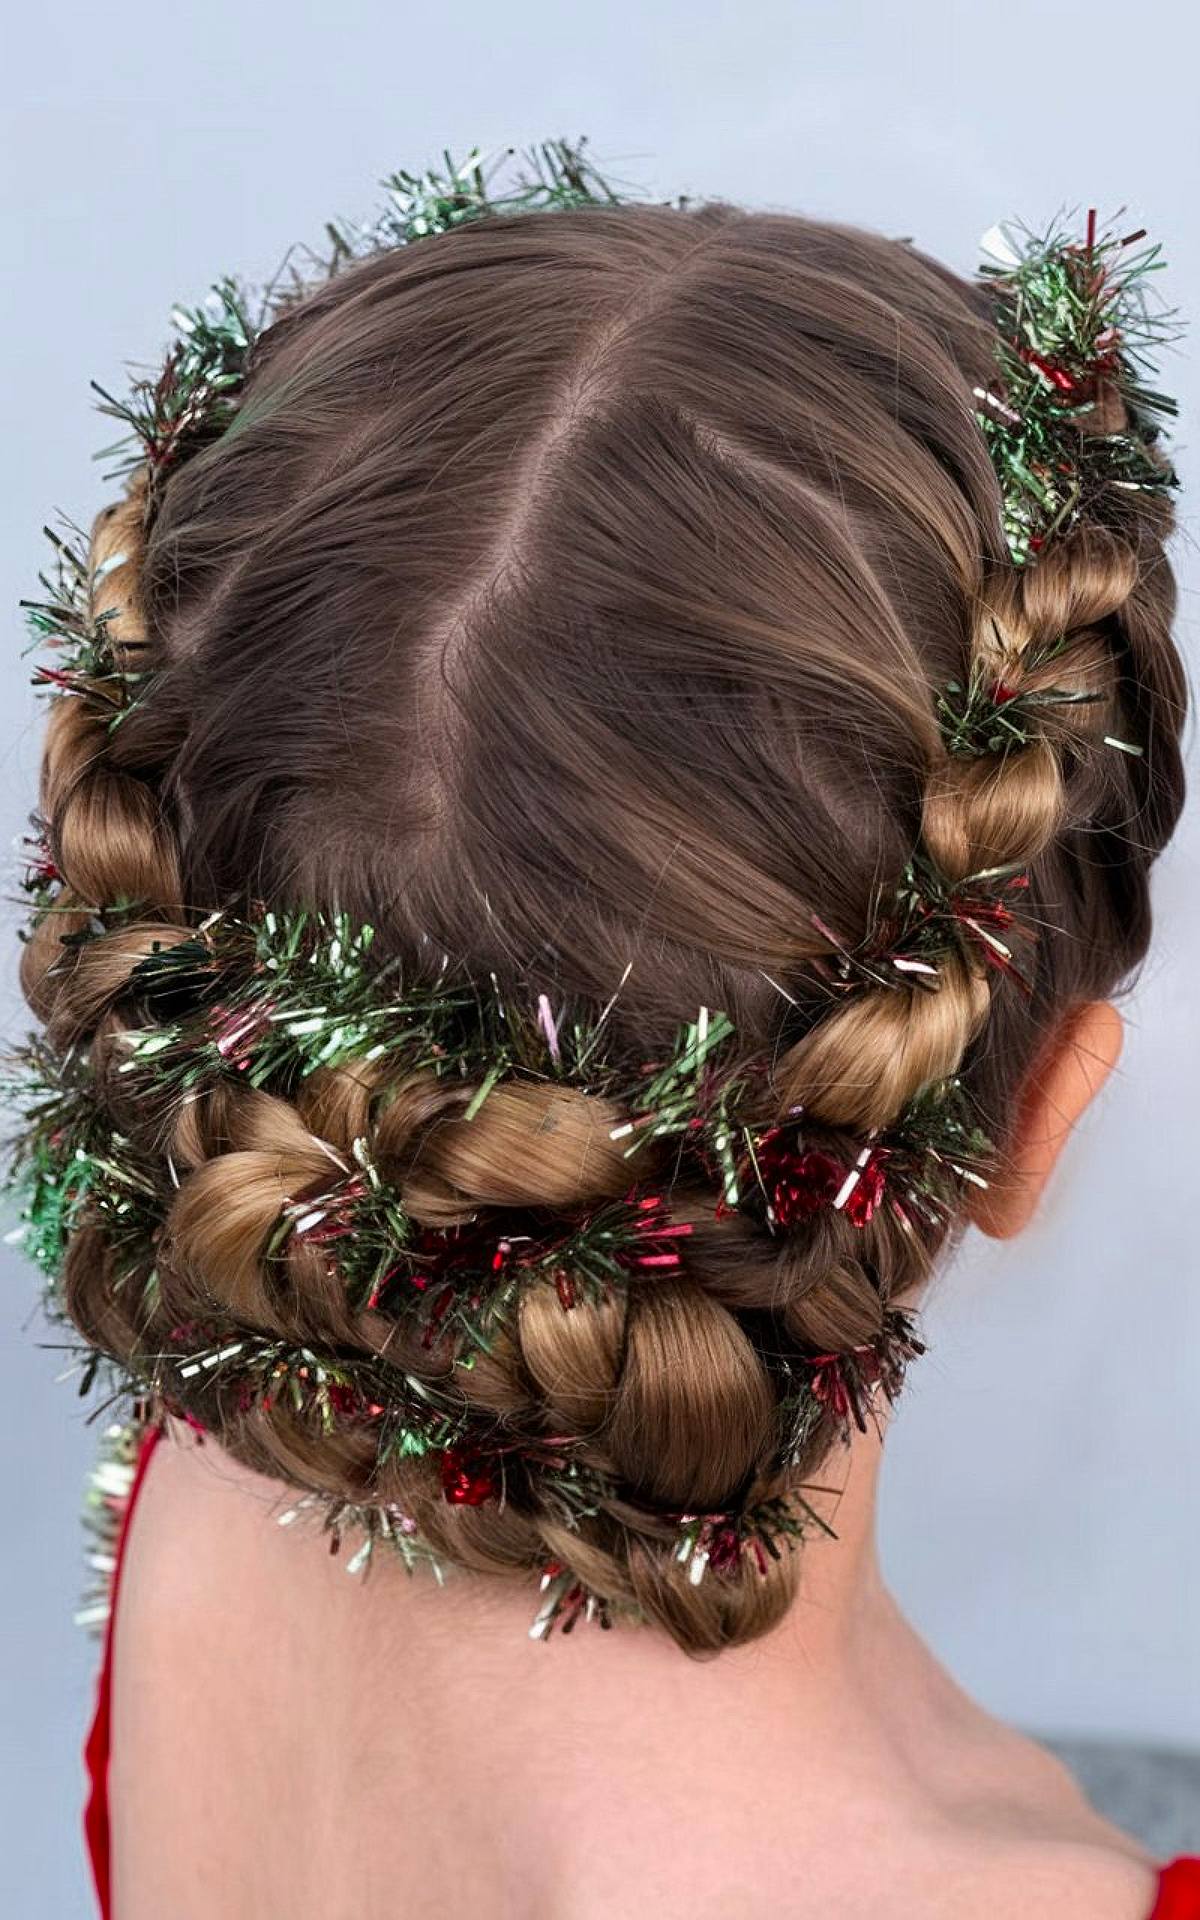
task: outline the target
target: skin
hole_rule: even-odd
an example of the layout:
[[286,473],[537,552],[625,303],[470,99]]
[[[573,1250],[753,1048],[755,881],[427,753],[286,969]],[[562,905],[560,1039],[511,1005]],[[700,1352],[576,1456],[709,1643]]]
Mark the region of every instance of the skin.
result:
[[[183,1431],[157,1452],[136,1514],[116,1623],[112,1789],[116,1920],[268,1920],[626,1920],[736,1920],[767,1914],[788,1920],[1147,1920],[1156,1872],[1140,1847],[1093,1814],[1060,1764],[970,1702],[906,1623],[883,1583],[875,1550],[875,1505],[883,1436],[870,1432],[830,1461],[825,1509],[839,1537],[807,1543],[802,1593],[786,1619],[764,1639],[698,1664],[649,1630],[579,1630],[546,1646],[528,1640],[532,1593],[460,1574],[442,1591],[384,1561],[365,1582],[349,1578],[314,1530],[273,1524],[288,1498]],[[1122,1024],[1110,1005],[1081,1008],[1046,1047],[1028,1086],[1006,1177],[975,1202],[980,1230],[1007,1238],[1027,1223],[1071,1130],[1119,1057]]]

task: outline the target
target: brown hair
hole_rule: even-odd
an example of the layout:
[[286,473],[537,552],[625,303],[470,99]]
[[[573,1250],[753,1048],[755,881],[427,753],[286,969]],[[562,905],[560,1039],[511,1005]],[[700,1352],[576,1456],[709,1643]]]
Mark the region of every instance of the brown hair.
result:
[[[152,691],[111,731],[77,700],[54,706],[41,799],[67,895],[26,949],[24,986],[57,1043],[103,1050],[128,1020],[130,969],[155,943],[187,933],[190,910],[253,898],[345,908],[415,970],[444,953],[508,984],[536,977],[605,1001],[632,962],[612,1020],[626,1043],[648,1055],[702,1004],[729,1012],[746,1052],[772,1057],[775,1111],[797,1102],[854,1134],[885,1126],[927,1082],[958,1070],[993,1137],[1003,1142],[1037,1048],[1071,1007],[1126,983],[1149,940],[1148,872],[1179,812],[1183,697],[1162,501],[1130,493],[1023,570],[1010,563],[972,390],[995,377],[988,299],[903,243],[722,204],[618,207],[492,219],[354,264],[286,311],[258,341],[234,424],[163,485],[142,553],[142,482],[94,530],[116,647],[154,667]],[[441,1552],[473,1568],[521,1574],[557,1558],[600,1596],[637,1603],[693,1652],[753,1637],[789,1604],[799,1556],[691,1585],[653,1511],[712,1511],[750,1487],[766,1497],[810,1471],[832,1439],[823,1426],[790,1476],[771,1469],[781,1353],[850,1350],[877,1336],[886,1304],[913,1291],[936,1248],[882,1210],[860,1230],[832,1211],[777,1239],[677,1188],[671,1205],[696,1225],[678,1273],[564,1313],[551,1288],[528,1288],[496,1348],[454,1386],[520,1433],[573,1435],[629,1494],[574,1526],[534,1495],[473,1507],[446,1504],[428,1460],[376,1465],[368,1434],[324,1430],[286,1407],[195,1401],[233,1453],[266,1472],[353,1502],[402,1503]],[[322,1176],[322,1148],[368,1136],[418,1222],[451,1224],[483,1208],[560,1207],[625,1191],[611,1103],[570,1087],[502,1086],[468,1119],[469,1089],[423,1077],[387,1086],[367,1068],[313,1076],[293,1102],[238,1086],[174,1116],[168,1146],[181,1181],[160,1246],[161,1302],[130,1303],[93,1228],[76,1232],[65,1278],[70,1310],[90,1339],[118,1356],[159,1345],[179,1321],[208,1314],[341,1350],[396,1351],[396,1328],[351,1312],[317,1250],[296,1245],[281,1276],[263,1249],[282,1199]],[[811,962],[829,952],[822,926],[855,945],[919,844],[951,880],[1009,861],[1029,863],[1033,990],[966,960],[947,965],[938,991],[814,992]],[[1088,704],[1050,706],[1029,745],[1001,755],[951,756],[936,721],[937,692],[973,666],[1099,694]],[[146,912],[75,948],[60,941],[97,903],[135,899]],[[1028,664],[1061,636],[1052,669]]]

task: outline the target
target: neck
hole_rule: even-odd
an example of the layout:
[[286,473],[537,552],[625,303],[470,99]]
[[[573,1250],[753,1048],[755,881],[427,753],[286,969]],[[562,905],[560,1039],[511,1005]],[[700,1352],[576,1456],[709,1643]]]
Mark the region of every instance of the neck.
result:
[[394,1639],[397,1670],[411,1671],[411,1647],[422,1646],[421,1673],[408,1699],[417,1721],[445,1722],[447,1701],[460,1701],[465,1717],[461,1734],[479,1764],[471,1701],[487,1697],[488,1777],[500,1785],[514,1830],[528,1817],[543,1846],[547,1767],[563,1805],[583,1795],[614,1832],[654,1854],[671,1828],[719,1834],[729,1821],[731,1790],[753,1808],[764,1874],[769,1846],[791,1846],[798,1806],[824,1807],[829,1831],[853,1850],[853,1817],[921,1819],[928,1800],[924,1752],[943,1748],[943,1731],[971,1709],[906,1624],[881,1581],[874,1526],[883,1439],[872,1428],[829,1457],[805,1495],[836,1536],[812,1530],[795,1548],[800,1560],[797,1597],[782,1620],[762,1637],[707,1660],[691,1660],[661,1631],[624,1623],[607,1632],[587,1623],[538,1643],[527,1636],[537,1601],[528,1585],[453,1575],[443,1591],[414,1582],[384,1629]]
[[[454,1573],[444,1589],[383,1557],[352,1579],[316,1530],[268,1523],[288,1505],[277,1482],[260,1479],[185,1431],[180,1446],[160,1450],[137,1521],[138,1550],[122,1583],[121,1632],[144,1676],[121,1706],[143,1764],[123,1836],[192,1830],[181,1857],[208,1860],[213,1830],[244,1837],[254,1869],[229,1917],[263,1909],[307,1911],[312,1884],[336,1884],[348,1858],[364,1866],[355,1894],[364,1915],[396,1911],[397,1852],[377,1837],[396,1832],[412,1914],[554,1915],[581,1920],[635,1910],[667,1919],[738,1913],[986,1913],[1027,1911],[1012,1901],[1037,1841],[1137,1851],[1102,1826],[1044,1758],[970,1707],[906,1627],[879,1580],[873,1522],[882,1444],[871,1432],[831,1458],[811,1499],[838,1533],[800,1544],[799,1594],[784,1620],[760,1639],[709,1660],[690,1660],[657,1629],[583,1625],[542,1644],[527,1635],[537,1601],[529,1583]],[[1130,1914],[1151,1905],[1144,1866],[1137,1866]],[[946,1907],[947,1890],[970,1885],[978,1899]],[[199,1731],[181,1748],[179,1725]]]
[[662,1632],[625,1624],[608,1633],[583,1622],[567,1636],[553,1634],[545,1644],[530,1642],[527,1632],[538,1598],[530,1587],[455,1575],[443,1592],[429,1594],[427,1624],[449,1660],[456,1642],[471,1648],[470,1660],[483,1656],[490,1672],[511,1671],[516,1713],[536,1721],[539,1694],[550,1704],[566,1685],[604,1716],[645,1721],[646,1739],[674,1746],[678,1727],[671,1700],[690,1722],[710,1717],[714,1736],[726,1714],[760,1724],[763,1734],[811,1725],[825,1713],[844,1724],[848,1715],[871,1715],[880,1679],[892,1691],[902,1649],[917,1645],[881,1580],[875,1537],[877,1491],[883,1446],[883,1434],[872,1427],[832,1454],[804,1495],[830,1533],[812,1527],[794,1550],[802,1557],[797,1598],[783,1619],[763,1637],[709,1661],[691,1662]]
[[799,1549],[803,1557],[797,1600],[770,1637],[784,1657],[840,1663],[854,1660],[881,1626],[894,1618],[894,1609],[883,1585],[876,1543],[877,1496],[883,1453],[885,1411],[879,1411],[880,1427],[870,1426],[865,1433],[855,1433],[849,1446],[834,1451],[819,1471],[818,1484],[803,1493],[830,1532],[812,1531]]

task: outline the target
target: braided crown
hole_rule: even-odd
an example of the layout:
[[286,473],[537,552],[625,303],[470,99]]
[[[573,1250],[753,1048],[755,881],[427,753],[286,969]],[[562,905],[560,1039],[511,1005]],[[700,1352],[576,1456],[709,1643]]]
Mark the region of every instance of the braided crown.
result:
[[[43,1025],[25,1153],[30,1241],[91,1348],[116,1360],[152,1404],[215,1431],[242,1459],[305,1490],[331,1523],[479,1568],[542,1571],[549,1597],[535,1627],[624,1607],[659,1620],[687,1647],[709,1649],[762,1630],[787,1602],[795,1576],[786,1549],[806,1522],[796,1488],[837,1437],[865,1424],[878,1393],[894,1398],[917,1340],[910,1298],[962,1210],[964,1187],[988,1180],[998,1159],[963,1077],[978,1049],[1048,998],[1029,875],[1127,802],[1112,780],[1145,757],[1127,725],[1145,651],[1163,648],[1170,609],[1152,559],[1164,526],[1162,458],[1105,369],[1108,438],[1138,429],[1143,497],[1059,513],[1053,538],[1007,495],[1011,551],[971,582],[962,662],[917,711],[926,767],[917,833],[901,876],[878,884],[866,939],[810,916],[768,1045],[748,1043],[727,1013],[702,1007],[654,1050],[620,1022],[621,980],[603,1002],[533,979],[523,993],[448,959],[406,968],[366,924],[331,906],[189,900],[187,831],[163,783],[163,632],[146,592],[145,557],[173,476],[219,441],[237,406],[230,337],[253,343],[244,308],[226,285],[207,360],[192,328],[138,419],[141,457],[36,616],[70,658],[53,670],[23,989]],[[474,163],[451,180],[409,184],[408,231],[369,235],[366,258],[427,232],[431,193],[444,228],[496,209]],[[542,181],[524,182],[508,210],[578,209],[606,196],[578,152],[545,150]],[[997,452],[997,396],[988,388],[975,432]],[[281,327],[308,311],[304,299],[280,303]]]

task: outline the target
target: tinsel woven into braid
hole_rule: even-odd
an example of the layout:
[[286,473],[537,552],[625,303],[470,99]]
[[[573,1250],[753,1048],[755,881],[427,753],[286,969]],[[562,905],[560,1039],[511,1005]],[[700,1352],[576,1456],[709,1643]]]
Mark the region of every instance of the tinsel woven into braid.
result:
[[[549,145],[507,198],[491,195],[477,155],[447,177],[394,175],[385,221],[361,235],[337,231],[328,284],[277,288],[259,320],[232,282],[190,317],[160,379],[107,406],[135,436],[123,498],[98,516],[85,549],[63,541],[34,628],[58,651],[41,676],[51,693],[22,985],[44,1029],[21,1062],[17,1156],[29,1249],[86,1346],[86,1370],[207,1431],[357,1540],[356,1567],[382,1541],[402,1555],[542,1580],[533,1633],[624,1613],[655,1620],[696,1653],[752,1637],[781,1615],[797,1581],[796,1541],[818,1522],[804,1489],[832,1445],[866,1426],[920,1351],[912,1297],[1003,1156],[970,1078],[982,1049],[1021,1045],[1057,1009],[1046,934],[1080,834],[1115,841],[1136,810],[1146,850],[1132,879],[1114,856],[1110,908],[1142,936],[1146,865],[1172,825],[1182,683],[1168,637],[1173,591],[1160,555],[1171,476],[1110,342],[1103,367],[1103,429],[1126,490],[1114,501],[1090,452],[1085,494],[1008,493],[981,573],[970,518],[946,545],[966,608],[958,672],[905,696],[922,796],[906,863],[876,879],[867,929],[814,912],[790,933],[796,964],[770,986],[771,1027],[705,1004],[652,1043],[623,1014],[624,975],[590,995],[527,967],[516,982],[438,951],[410,950],[328,896],[307,902],[196,896],[175,770],[189,721],[148,555],[179,484],[219,456],[246,381],[367,262],[472,220],[557,209],[564,222],[618,202],[578,149]],[[1036,484],[1037,457],[990,386],[975,420],[966,383],[950,432],[976,476],[999,451]],[[1094,420],[1039,422],[1046,446],[1099,430]],[[1058,272],[1066,241],[1054,236],[1028,255]],[[1099,279],[1087,281],[1086,321],[1105,313]]]

